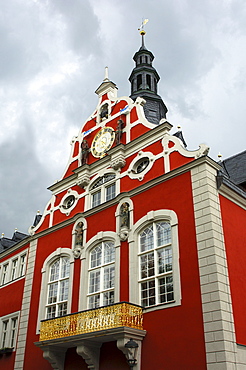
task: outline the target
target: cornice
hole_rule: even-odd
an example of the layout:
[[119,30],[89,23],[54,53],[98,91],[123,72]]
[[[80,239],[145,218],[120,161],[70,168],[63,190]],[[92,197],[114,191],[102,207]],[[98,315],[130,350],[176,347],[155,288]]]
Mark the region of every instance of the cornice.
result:
[[235,191],[224,183],[223,182],[218,191],[220,195],[232,201],[239,206],[246,210],[246,193],[245,196],[244,196]]
[[68,188],[72,186],[70,185],[74,183],[74,185],[76,184],[76,180],[77,178],[76,174],[73,174],[67,177],[62,179],[63,180],[58,181],[54,184],[48,187],[48,190],[52,191],[52,193],[56,194],[68,189]]
[[0,254],[0,257],[1,259],[18,250],[23,247],[29,248],[29,245],[32,240],[32,236],[29,236],[24,239],[18,242],[4,251],[3,250]]

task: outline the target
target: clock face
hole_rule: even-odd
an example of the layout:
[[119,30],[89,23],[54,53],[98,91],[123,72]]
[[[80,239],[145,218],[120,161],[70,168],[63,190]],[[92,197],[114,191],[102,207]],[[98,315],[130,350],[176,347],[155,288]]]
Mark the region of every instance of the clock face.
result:
[[96,134],[93,140],[91,147],[91,153],[92,153],[94,157],[99,158],[103,157],[113,144],[115,137],[115,133],[112,127],[104,127]]

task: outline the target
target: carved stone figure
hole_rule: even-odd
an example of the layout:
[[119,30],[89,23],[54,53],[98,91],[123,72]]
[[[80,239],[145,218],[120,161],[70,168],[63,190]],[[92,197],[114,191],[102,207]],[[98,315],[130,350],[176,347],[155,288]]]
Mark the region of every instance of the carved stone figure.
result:
[[109,118],[108,117],[108,105],[107,103],[103,105],[101,109],[100,116],[101,120]]
[[116,145],[120,143],[121,143],[121,139],[123,131],[124,125],[124,123],[122,119],[120,119],[117,121],[116,136]]
[[119,236],[120,236],[120,240],[122,241],[126,241],[129,235],[129,231],[127,227],[125,227],[121,229]]
[[125,202],[121,205],[120,212],[120,228],[125,227],[129,228],[129,204]]
[[82,165],[87,164],[87,161],[89,153],[89,147],[88,143],[86,139],[83,139],[82,143],[81,144],[81,163]]
[[82,249],[81,247],[77,246],[73,249],[73,254],[75,259],[76,257],[76,259],[80,257]]
[[75,246],[82,246],[83,242],[83,223],[81,222],[79,222],[76,229],[75,230]]

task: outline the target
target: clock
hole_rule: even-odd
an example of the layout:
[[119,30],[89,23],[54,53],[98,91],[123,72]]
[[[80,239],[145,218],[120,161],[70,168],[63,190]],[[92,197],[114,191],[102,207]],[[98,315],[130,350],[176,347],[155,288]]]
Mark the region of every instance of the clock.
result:
[[98,158],[102,158],[106,153],[112,146],[115,139],[115,131],[110,127],[104,127],[96,134],[92,142],[91,148],[91,152],[94,157]]

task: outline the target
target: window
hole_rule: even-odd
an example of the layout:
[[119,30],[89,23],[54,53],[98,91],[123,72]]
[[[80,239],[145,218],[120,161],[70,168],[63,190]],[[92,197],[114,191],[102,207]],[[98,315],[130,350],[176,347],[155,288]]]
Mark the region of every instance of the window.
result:
[[0,265],[0,272],[1,270],[0,277],[0,286],[2,286],[6,284],[14,281],[19,278],[23,277],[25,273],[26,263],[26,252],[19,253],[21,254],[16,255],[12,258],[5,261]]
[[1,318],[0,327],[0,348],[14,348],[16,343],[17,331],[18,326],[19,312],[15,313],[5,316]]
[[144,171],[148,166],[150,162],[149,159],[150,158],[145,157],[147,158],[144,158],[138,161],[136,164],[134,169],[136,173],[140,173]]
[[17,258],[13,260],[12,260],[11,275],[11,281],[15,279],[16,279],[17,271],[17,264],[18,260]]
[[79,197],[78,193],[74,190],[68,189],[68,190],[61,200],[59,206],[59,208],[60,212],[65,214],[68,216],[72,210],[76,207]]
[[151,89],[151,76],[148,74],[146,74],[146,89]]
[[89,309],[96,308],[102,306],[108,305],[114,303],[114,297],[115,275],[115,247],[113,242],[109,241],[106,241],[101,243],[94,247],[90,253],[89,272],[88,304]]
[[137,76],[137,90],[143,89],[142,88],[142,75],[140,74],[138,75]]
[[91,190],[92,200],[92,207],[95,207],[106,201],[108,201],[114,198],[115,198],[116,195],[115,174],[108,174],[98,178],[92,185],[90,189]]
[[174,298],[173,279],[172,247],[171,232],[171,227],[169,222],[161,221],[160,222],[156,222],[149,225],[140,233],[139,238],[139,280],[141,301],[141,305],[145,307],[150,307],[155,305],[173,302]]
[[5,263],[7,264],[4,264],[2,268],[2,272],[1,285],[4,285],[7,281],[7,275],[8,271],[9,263]]
[[128,176],[133,179],[137,179],[141,182],[143,180],[145,175],[149,172],[153,165],[155,160],[154,154],[150,152],[146,152],[140,151],[139,152],[132,161],[129,166],[128,172]]
[[69,282],[70,262],[68,257],[59,257],[50,265],[48,286],[47,295],[46,314],[46,318],[53,318],[58,316],[62,316],[67,314],[68,297],[69,289]]
[[76,199],[74,195],[71,195],[67,197],[64,201],[62,206],[64,209],[68,209],[68,208],[72,207],[76,200]]
[[26,258],[26,254],[22,255],[20,257],[20,263],[19,276],[23,276],[25,272]]

